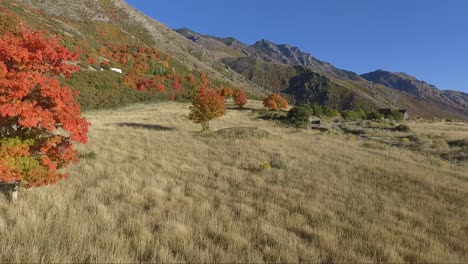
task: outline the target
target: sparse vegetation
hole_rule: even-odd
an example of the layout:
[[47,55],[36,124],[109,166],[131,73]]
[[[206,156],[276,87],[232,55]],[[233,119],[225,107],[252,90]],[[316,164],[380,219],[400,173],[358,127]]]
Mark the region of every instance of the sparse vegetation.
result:
[[[426,84],[418,81],[417,91],[426,95],[411,95],[366,81],[354,73],[338,69],[288,45],[277,45],[264,40],[250,47],[232,38],[222,39],[200,35],[195,45],[156,21],[151,21],[126,5],[124,1],[0,1],[0,197],[0,263],[157,263],[303,263],[463,263],[468,261],[468,123],[454,121],[467,115],[462,111],[468,97],[461,93],[434,89],[428,94]],[[417,112],[450,117],[442,122],[403,121],[403,114],[395,110],[385,117],[375,110],[379,105],[405,106]],[[42,187],[23,190],[18,203],[9,203],[20,184],[26,187]],[[19,30],[18,23],[47,31],[40,33]],[[288,100],[299,104],[289,111]],[[390,73],[405,80],[413,77]],[[87,110],[85,120],[81,115],[81,107]],[[66,175],[70,175],[69,181],[57,181]],[[72,79],[67,79],[74,70],[79,70]],[[88,119],[92,125],[88,134]]]
[[286,99],[285,99],[280,95],[278,93],[274,93],[264,99],[263,103],[264,107],[265,107],[270,110],[283,110],[287,109],[289,105]]
[[366,117],[366,113],[361,109],[357,110],[347,110],[342,112],[342,116],[347,120],[353,120],[353,121],[365,119]]
[[[299,132],[253,116],[247,111],[232,110],[212,124],[212,132],[200,134],[196,125],[187,121],[188,104],[163,103],[155,105],[135,105],[122,109],[90,112],[85,115],[93,125],[89,135],[89,145],[79,147],[80,153],[96,152],[96,159],[84,159],[66,171],[71,177],[52,187],[25,190],[19,203],[13,208],[0,199],[0,262],[33,262],[39,259],[45,262],[84,262],[90,259],[99,262],[279,262],[296,263],[302,261],[327,262],[465,262],[468,258],[468,237],[466,201],[468,197],[466,163],[460,168],[408,149],[358,138],[348,141],[345,135],[304,130]],[[261,109],[261,102],[252,101],[247,104],[249,109]],[[123,126],[116,125],[130,120],[142,126]],[[463,141],[450,141],[453,146],[464,146]],[[236,128],[241,124],[246,127],[258,127],[262,130]],[[435,130],[440,124],[424,124]],[[157,126],[171,129],[153,129]]]
[[296,106],[289,110],[287,117],[287,121],[293,125],[298,128],[303,128],[307,127],[310,123],[309,119],[311,115],[311,108],[307,106]]

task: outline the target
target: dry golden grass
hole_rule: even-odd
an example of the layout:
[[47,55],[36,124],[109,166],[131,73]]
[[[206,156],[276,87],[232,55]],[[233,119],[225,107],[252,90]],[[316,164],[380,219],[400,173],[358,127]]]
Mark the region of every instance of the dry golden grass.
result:
[[468,123],[456,122],[416,122],[409,124],[412,129],[416,132],[422,134],[431,134],[445,137],[449,139],[459,139],[468,138]]
[[[70,178],[53,186],[21,191],[19,203],[11,205],[0,199],[0,262],[271,262],[468,262],[468,174],[465,168],[434,167],[417,153],[391,148],[380,150],[363,147],[360,139],[321,134],[313,131],[299,131],[256,118],[250,111],[229,110],[226,116],[212,123],[212,133],[201,134],[200,127],[188,121],[188,104],[165,103],[154,105],[138,105],[119,110],[93,112],[86,114],[92,123],[89,144],[79,148],[82,153],[96,152],[95,159],[88,158],[67,169]],[[233,127],[255,127],[259,129],[228,129]],[[259,101],[249,106],[258,107]]]

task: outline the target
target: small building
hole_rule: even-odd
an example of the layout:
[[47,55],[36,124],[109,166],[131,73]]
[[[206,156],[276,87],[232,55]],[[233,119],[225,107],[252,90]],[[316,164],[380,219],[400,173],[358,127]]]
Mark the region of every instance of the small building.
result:
[[110,68],[110,70],[121,74],[123,73],[122,69],[116,68]]
[[379,113],[385,116],[387,116],[391,115],[392,111],[392,109],[390,108],[380,108],[379,111]]
[[398,111],[403,114],[403,118],[404,120],[408,120],[409,119],[409,115],[407,110],[405,109],[399,109]]

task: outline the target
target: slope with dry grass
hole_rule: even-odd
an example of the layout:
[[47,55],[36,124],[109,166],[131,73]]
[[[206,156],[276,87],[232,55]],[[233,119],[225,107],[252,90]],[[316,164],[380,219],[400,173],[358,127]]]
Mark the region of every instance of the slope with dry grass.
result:
[[[200,128],[188,120],[188,104],[165,103],[156,105],[135,105],[124,109],[89,112],[87,116],[92,124],[89,144],[80,148],[83,158],[77,165],[68,169],[70,179],[53,186],[22,191],[19,204],[11,205],[0,199],[0,262],[134,262],[138,261],[165,262],[392,262],[468,262],[468,207],[468,177],[466,167],[435,167],[423,156],[403,149],[389,148],[382,150],[367,148],[358,140],[348,140],[338,135],[292,129],[258,118],[253,111],[229,109],[227,115],[212,123],[213,133],[199,133]],[[260,102],[252,102],[247,107],[260,107]]]

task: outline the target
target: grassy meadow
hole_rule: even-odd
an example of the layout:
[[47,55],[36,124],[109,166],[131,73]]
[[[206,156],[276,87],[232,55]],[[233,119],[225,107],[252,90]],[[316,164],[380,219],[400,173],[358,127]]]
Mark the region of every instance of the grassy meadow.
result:
[[[408,148],[371,141],[358,136],[314,130],[300,130],[262,119],[252,110],[237,110],[230,105],[226,116],[211,122],[211,132],[199,133],[201,127],[188,120],[189,104],[169,103],[134,105],[122,109],[87,112],[86,116],[92,124],[89,145],[79,147],[81,159],[79,163],[66,169],[70,178],[52,186],[21,191],[18,203],[10,204],[0,196],[0,262],[104,262],[108,263],[127,262],[289,262],[353,262],[357,263],[382,262],[468,262],[468,167],[466,163],[446,164],[436,157]],[[448,134],[451,139],[468,138],[468,124],[446,125],[442,123],[408,123],[414,133]],[[260,102],[250,102],[248,108],[261,108]],[[387,136],[395,132],[380,132]]]

